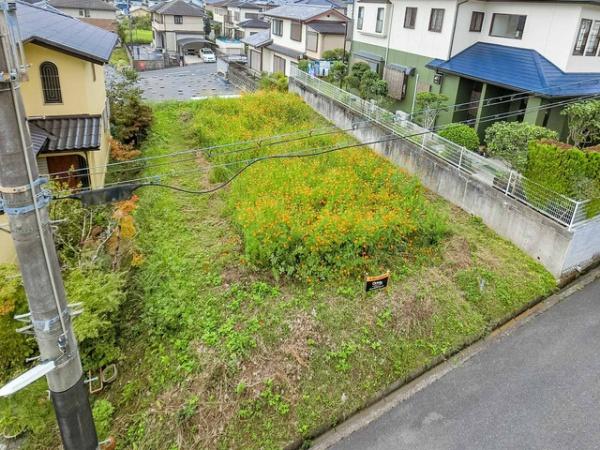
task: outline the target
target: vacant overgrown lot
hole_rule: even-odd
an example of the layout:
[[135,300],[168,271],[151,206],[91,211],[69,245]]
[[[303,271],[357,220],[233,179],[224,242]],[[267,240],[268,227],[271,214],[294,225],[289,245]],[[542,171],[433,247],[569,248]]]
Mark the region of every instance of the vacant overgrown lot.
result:
[[[253,165],[226,188],[210,195],[192,195],[159,188],[143,188],[135,213],[137,258],[128,283],[128,298],[119,316],[120,377],[103,396],[114,405],[113,421],[105,424],[117,438],[120,448],[151,449],[279,449],[355,411],[378,391],[488,332],[496,323],[555,288],[554,280],[542,267],[473,218],[423,189],[418,181],[361,147],[310,158],[266,161]],[[157,156],[192,147],[202,147],[328,126],[298,98],[289,94],[261,93],[240,98],[155,105],[155,124],[144,149],[144,156]],[[343,133],[322,133],[315,137],[268,146],[221,147],[194,157],[171,158],[169,164],[148,164],[145,175],[160,175],[163,183],[194,189],[211,189],[241,168],[239,161],[266,154],[287,153],[351,142]],[[390,270],[392,283],[386,291],[364,294],[364,273],[376,274]]]

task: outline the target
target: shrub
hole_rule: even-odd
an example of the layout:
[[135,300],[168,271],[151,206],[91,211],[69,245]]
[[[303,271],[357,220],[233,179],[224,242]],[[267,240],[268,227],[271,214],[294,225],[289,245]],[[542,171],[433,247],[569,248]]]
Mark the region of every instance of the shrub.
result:
[[446,110],[448,108],[444,105],[448,100],[447,95],[429,92],[421,92],[417,94],[415,103],[416,111],[414,114],[414,120],[425,128],[432,129],[439,113]]
[[588,100],[571,104],[565,107],[561,114],[567,116],[568,125],[569,129],[568,142],[572,143],[577,147],[581,147],[593,145],[600,143],[600,100]]
[[332,65],[329,72],[329,77],[331,82],[335,82],[341,85],[343,81],[347,74],[348,68],[347,64],[341,61],[335,61]]
[[600,196],[600,154],[584,152],[576,148],[561,148],[550,141],[534,142],[529,143],[527,166],[524,174],[532,180],[554,191],[576,199],[586,199]]
[[527,159],[528,144],[532,141],[544,138],[551,139],[557,139],[558,135],[555,131],[542,127],[523,122],[496,122],[486,129],[485,136],[485,140],[487,147],[487,152],[492,156],[503,160],[510,164],[513,168],[521,172],[525,170]]
[[335,48],[337,49],[328,50],[324,51],[322,55],[322,59],[330,61],[341,61],[345,60],[347,56],[347,52],[344,52],[344,49],[340,48]]
[[476,131],[472,128],[465,124],[450,124],[440,131],[439,135],[447,139],[472,151],[476,151],[479,149],[480,143],[479,137]]
[[17,266],[8,265],[0,265],[0,343],[0,384],[8,380],[11,376],[24,367],[24,360],[33,353],[35,342],[31,339],[27,339],[25,335],[17,333],[15,330],[23,324],[13,319],[13,315],[28,312],[27,301]]
[[260,81],[260,88],[263,90],[273,90],[282,92],[286,92],[288,89],[288,78],[282,73],[278,72],[271,74],[262,74]]
[[358,90],[360,86],[363,76],[367,73],[371,72],[370,66],[366,63],[362,62],[358,62],[351,66],[349,75],[346,77],[346,81],[349,86],[353,88]]

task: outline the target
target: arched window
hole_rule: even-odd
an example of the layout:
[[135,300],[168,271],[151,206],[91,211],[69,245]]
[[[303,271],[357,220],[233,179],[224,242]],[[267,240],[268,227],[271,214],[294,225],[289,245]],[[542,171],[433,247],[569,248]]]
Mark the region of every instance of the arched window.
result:
[[59,76],[57,66],[53,63],[49,62],[45,62],[40,65],[40,72],[43,94],[45,103],[62,103],[62,97]]

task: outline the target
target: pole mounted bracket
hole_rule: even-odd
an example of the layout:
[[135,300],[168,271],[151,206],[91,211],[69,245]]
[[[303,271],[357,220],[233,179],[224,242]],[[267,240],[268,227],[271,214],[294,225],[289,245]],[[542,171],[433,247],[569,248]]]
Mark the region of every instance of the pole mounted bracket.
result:
[[55,360],[50,360],[41,363],[38,365],[20,375],[0,388],[0,397],[7,397],[23,389],[54,370],[56,366]]
[[[14,186],[8,187],[0,186],[0,193],[14,194],[19,193],[27,192],[32,188],[30,184],[26,184],[21,186]],[[38,177],[33,183],[34,187],[48,183],[48,179],[43,177]]]
[[35,195],[33,204],[27,205],[20,207],[9,207],[4,204],[4,210],[8,215],[15,216],[29,213],[36,209],[40,209],[48,205],[52,197],[50,191],[46,190],[42,190],[42,191]]

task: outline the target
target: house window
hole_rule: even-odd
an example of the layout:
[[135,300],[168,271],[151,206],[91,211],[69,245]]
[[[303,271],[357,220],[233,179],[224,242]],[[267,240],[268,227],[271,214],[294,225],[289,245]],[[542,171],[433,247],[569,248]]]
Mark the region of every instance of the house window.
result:
[[375,29],[376,33],[381,33],[383,32],[384,18],[385,9],[383,8],[378,8],[377,10],[376,23],[376,27]]
[[593,24],[590,35],[589,36],[587,48],[585,52],[585,56],[595,56],[597,52],[600,42],[600,20],[596,20]]
[[318,33],[311,31],[307,30],[306,41],[306,49],[309,51],[317,52],[318,50]]
[[250,13],[246,12],[245,15],[245,19],[258,19],[258,14],[256,13]]
[[477,11],[473,11],[472,13],[470,25],[469,30],[471,32],[481,32],[484,18],[484,12]]
[[507,38],[518,39],[522,38],[527,15],[515,15],[494,13],[492,17],[492,22],[490,28],[490,36]]
[[285,74],[285,66],[286,60],[274,54],[273,59],[273,72],[276,73],[281,73]]
[[417,9],[416,7],[406,7],[405,13],[404,24],[404,28],[413,29],[415,28]]
[[174,18],[174,23],[177,24],[183,24],[183,16],[179,15],[175,15]]
[[358,30],[362,30],[363,29],[364,15],[364,7],[360,6],[358,9],[357,24],[357,28]]
[[436,32],[440,32],[442,31],[444,15],[445,10],[443,9],[432,8],[430,17],[429,26],[429,31]]
[[290,34],[290,39],[296,41],[301,41],[302,39],[302,27],[301,23],[296,21],[292,21],[291,23]]
[[278,19],[276,19],[272,21],[272,31],[273,35],[278,36],[282,36],[283,34],[283,21]]
[[586,19],[582,19],[579,30],[578,35],[573,52],[573,55],[583,55],[588,39],[592,25],[592,20]]
[[45,62],[40,65],[40,74],[43,94],[45,103],[49,104],[54,103],[62,103],[62,97],[59,76],[57,66],[53,63],[49,62]]
[[88,9],[79,9],[79,16],[84,17],[90,18],[90,10]]
[[235,11],[234,14],[234,21],[239,22],[240,20],[240,11]]

